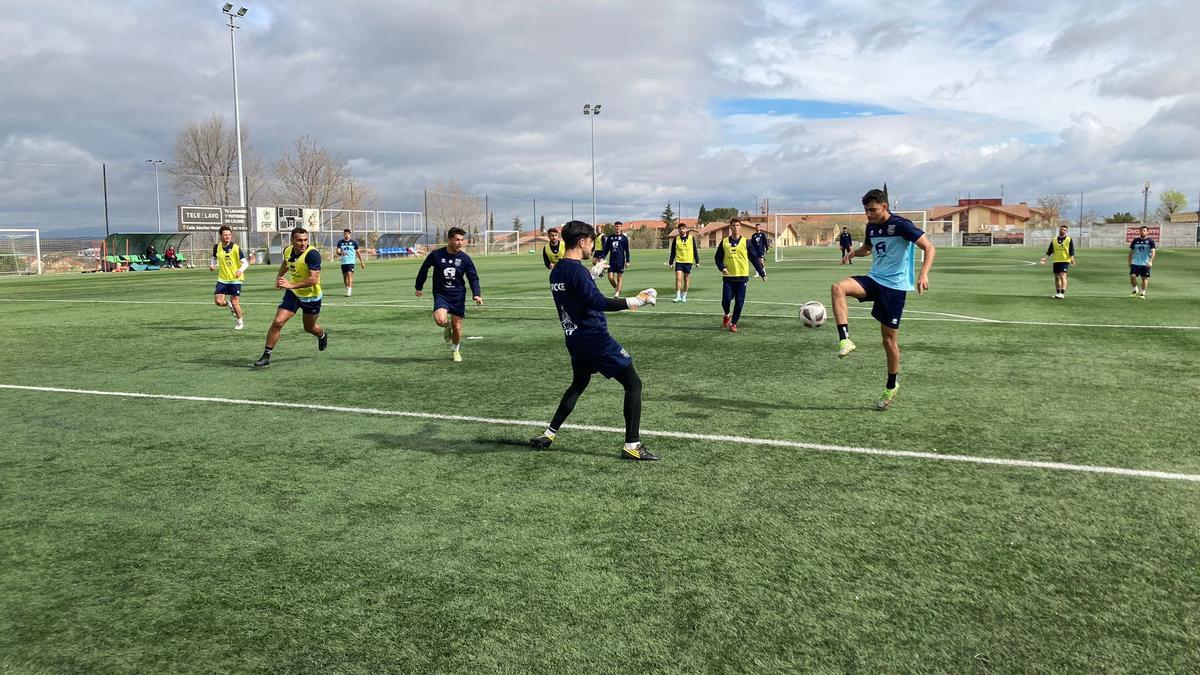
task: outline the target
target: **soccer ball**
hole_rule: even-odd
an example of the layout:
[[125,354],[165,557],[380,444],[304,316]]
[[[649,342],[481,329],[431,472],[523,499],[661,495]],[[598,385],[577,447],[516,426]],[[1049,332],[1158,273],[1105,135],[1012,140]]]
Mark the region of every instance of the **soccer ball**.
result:
[[802,322],[806,327],[812,328],[816,328],[824,324],[827,318],[826,308],[820,303],[816,301],[810,301],[803,304],[799,311],[799,315]]

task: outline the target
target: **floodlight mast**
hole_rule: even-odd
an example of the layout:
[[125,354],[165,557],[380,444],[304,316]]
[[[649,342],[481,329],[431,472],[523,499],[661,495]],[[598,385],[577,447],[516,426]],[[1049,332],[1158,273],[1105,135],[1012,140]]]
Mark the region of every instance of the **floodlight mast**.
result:
[[164,164],[164,160],[152,159],[146,159],[145,162],[152,165],[154,167],[156,188],[156,209],[157,228],[159,233],[162,233],[161,210],[161,202],[159,186],[159,178],[158,169],[159,165]]
[[583,108],[583,114],[589,117],[590,122],[591,148],[591,171],[592,193],[592,224],[594,228],[598,228],[596,217],[595,169],[594,146],[594,117],[600,114],[601,110],[601,104],[585,104]]
[[[239,203],[243,210],[246,206],[245,183],[240,121],[240,109],[237,72],[235,32],[238,28],[234,20],[245,16],[248,11],[246,7],[240,7],[235,15],[232,11],[233,5],[229,3],[225,3],[221,11],[228,16],[228,25],[230,29],[232,66],[234,93],[235,132],[238,163],[239,195]],[[247,244],[247,236],[244,230],[239,236],[241,245],[244,249]]]

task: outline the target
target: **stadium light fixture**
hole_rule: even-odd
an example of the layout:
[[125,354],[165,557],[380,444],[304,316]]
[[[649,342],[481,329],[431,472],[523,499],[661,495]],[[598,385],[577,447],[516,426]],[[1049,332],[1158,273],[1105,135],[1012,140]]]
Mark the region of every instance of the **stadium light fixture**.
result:
[[166,163],[162,160],[156,159],[146,159],[145,162],[152,165],[154,168],[155,173],[156,195],[156,210],[157,228],[159,233],[162,233],[161,210],[161,201],[159,187],[159,176],[158,169],[160,165]]
[[591,169],[592,191],[592,223],[593,227],[597,227],[596,216],[595,174],[594,132],[594,118],[601,113],[601,104],[585,104],[583,110],[583,114],[589,117],[591,133]]
[[[225,3],[221,11],[228,16],[228,24],[230,31],[232,68],[234,91],[234,103],[235,131],[238,165],[239,195],[239,203],[243,210],[246,206],[245,184],[240,121],[240,107],[238,89],[235,32],[238,28],[234,19],[244,17],[248,11],[246,7],[240,7],[236,14],[232,13],[233,4]],[[247,235],[243,232],[240,237],[240,244],[244,249],[247,244]]]

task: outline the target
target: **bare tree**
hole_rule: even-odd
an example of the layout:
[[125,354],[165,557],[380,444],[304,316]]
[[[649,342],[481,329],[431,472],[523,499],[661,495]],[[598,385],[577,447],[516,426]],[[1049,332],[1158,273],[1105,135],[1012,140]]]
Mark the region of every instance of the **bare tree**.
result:
[[1049,194],[1037,197],[1036,202],[1037,206],[1032,220],[1036,227],[1056,227],[1060,219],[1064,216],[1069,200],[1067,196],[1062,194]]
[[484,221],[484,211],[482,201],[478,196],[469,194],[462,190],[454,180],[437,182],[427,190],[428,208],[428,217],[435,227],[435,237],[440,241],[446,231],[454,227],[462,228],[471,236],[475,235]]
[[344,160],[317,145],[313,139],[306,135],[301,135],[293,141],[292,151],[284,154],[274,165],[274,173],[279,184],[277,198],[281,202],[323,209],[342,207],[347,201],[351,179]]
[[[205,121],[188,123],[177,135],[173,161],[167,170],[176,194],[183,199],[197,204],[216,205],[233,205],[238,203],[237,144],[233,129],[225,124],[224,118],[215,114]],[[247,203],[251,204],[263,187],[262,162],[249,151],[247,132],[243,127],[242,132],[243,159],[247,186]]]

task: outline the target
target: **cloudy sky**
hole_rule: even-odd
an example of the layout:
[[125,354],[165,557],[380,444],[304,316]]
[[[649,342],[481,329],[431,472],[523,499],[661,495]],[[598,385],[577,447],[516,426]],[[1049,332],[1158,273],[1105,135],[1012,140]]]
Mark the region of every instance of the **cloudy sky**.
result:
[[[346,0],[339,2],[253,0],[237,39],[242,115],[254,152],[271,161],[300,133],[345,158],[356,174],[380,193],[379,209],[419,209],[421,189],[450,180],[506,209],[522,209],[536,197],[541,213],[561,214],[574,199],[578,216],[591,217],[589,122],[595,123],[596,188],[600,219],[655,217],[668,201],[692,215],[700,203],[754,208],[757,198],[770,197],[772,210],[853,210],[862,191],[886,180],[901,208],[922,208],[972,195],[1031,201],[1046,193],[1085,194],[1085,208],[1102,213],[1141,210],[1143,181],[1151,180],[1151,206],[1162,188],[1183,189],[1194,209],[1200,186],[1200,46],[1194,1],[918,0],[901,4],[851,0],[572,0],[533,2]],[[216,0],[44,0],[8,5],[0,21],[0,221],[6,228],[103,226],[100,163],[106,163],[113,218],[126,230],[155,226],[154,175],[145,158],[170,159],[176,134],[185,123],[232,112],[229,33]],[[163,180],[164,218],[171,219],[176,198]],[[583,103],[603,103],[599,118],[584,117]]]

